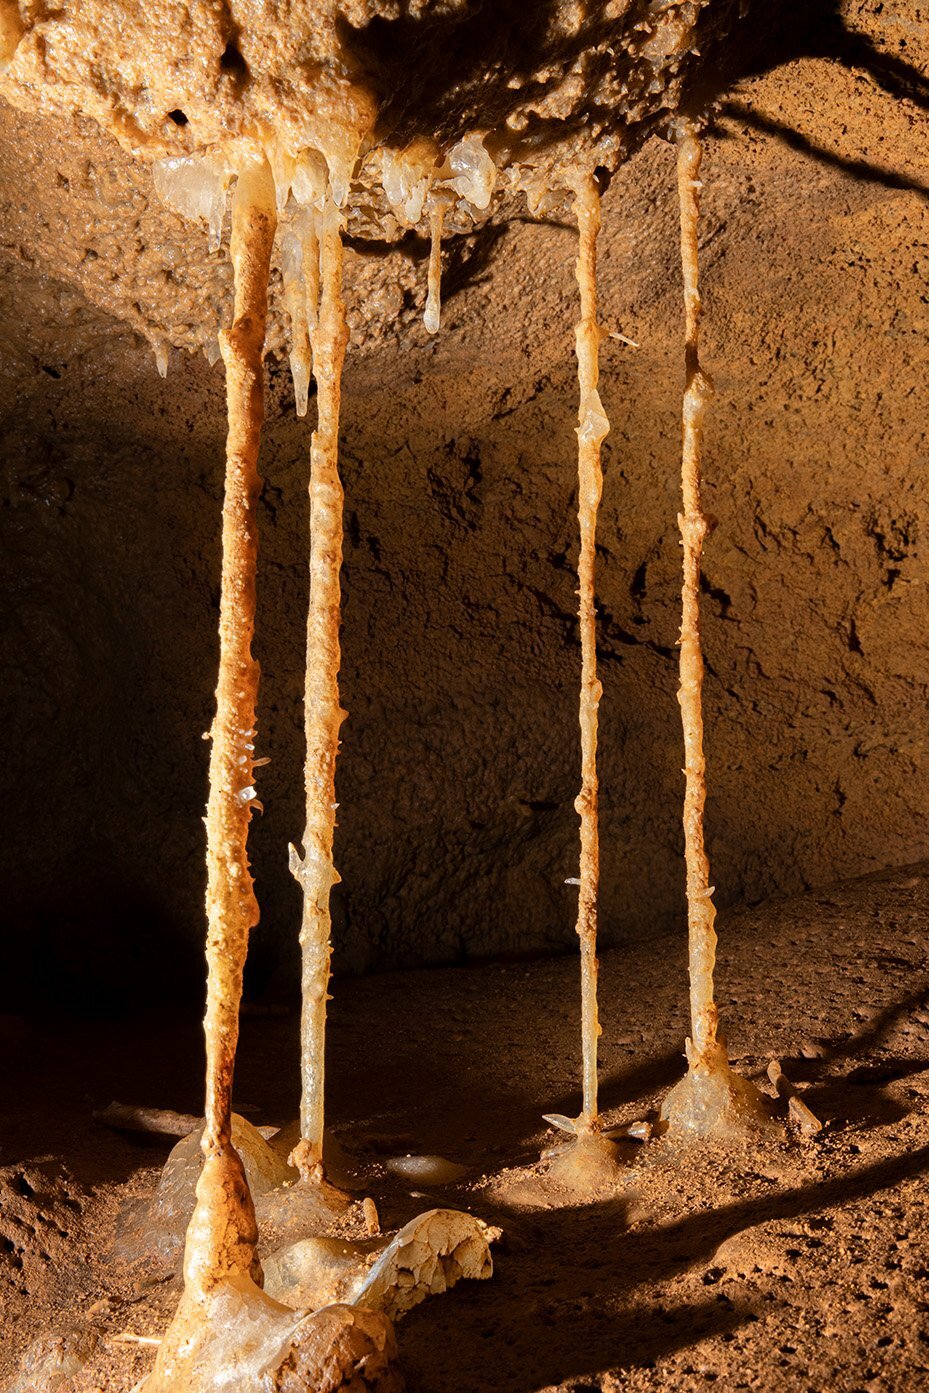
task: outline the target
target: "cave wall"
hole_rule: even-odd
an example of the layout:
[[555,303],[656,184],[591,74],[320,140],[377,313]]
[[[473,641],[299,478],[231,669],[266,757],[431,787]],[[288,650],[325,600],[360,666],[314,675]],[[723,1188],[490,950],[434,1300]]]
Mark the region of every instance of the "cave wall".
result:
[[[929,214],[919,81],[910,100],[861,64],[808,55],[754,78],[724,102],[706,155],[702,250],[707,365],[718,387],[707,434],[707,507],[719,521],[706,549],[704,611],[710,854],[719,903],[755,900],[929,855],[925,816],[929,603],[925,583]],[[573,320],[575,238],[566,226],[511,222],[451,250],[443,330],[434,342],[420,328],[422,248],[347,258],[352,321],[341,437],[346,500],[343,726],[335,918],[337,968],[360,971],[571,947],[575,906],[578,764]],[[0,185],[0,460],[2,464],[3,710],[9,780],[2,868],[6,1003],[35,1000],[47,970],[58,999],[91,1008],[126,1003],[133,991],[198,996],[207,746],[215,678],[224,402],[222,370],[176,349],[163,382],[147,345],[108,309],[170,218],[139,192],[136,259],[114,222],[75,228],[69,212],[83,136],[45,123],[29,148],[21,116],[1,112],[0,141],[10,153]],[[673,151],[654,139],[615,177],[604,204],[602,318],[641,346],[605,345],[601,391],[610,420],[599,543],[603,941],[616,944],[682,924],[681,754],[676,679],[681,318]],[[293,990],[299,908],[286,848],[302,831],[301,713],[308,518],[305,493],[310,423],[295,420],[288,375],[272,357],[263,456],[259,617],[261,780],[251,844],[262,914],[249,966],[251,992]],[[887,17],[876,4],[850,7],[875,50],[918,72],[929,48],[923,11],[909,3]]]

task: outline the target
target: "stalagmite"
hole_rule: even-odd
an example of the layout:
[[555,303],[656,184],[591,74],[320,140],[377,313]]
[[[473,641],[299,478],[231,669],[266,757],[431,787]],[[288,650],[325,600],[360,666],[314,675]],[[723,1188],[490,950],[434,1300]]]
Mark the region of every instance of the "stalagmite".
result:
[[719,1035],[713,981],[717,939],[704,831],[706,789],[702,695],[704,668],[701,645],[699,604],[702,549],[709,527],[701,502],[703,429],[706,409],[714,387],[699,363],[699,325],[701,309],[698,262],[699,176],[703,147],[695,124],[682,118],[677,131],[678,153],[677,161],[685,312],[685,389],[683,405],[681,475],[683,510],[678,519],[683,547],[683,570],[679,694],[685,750],[684,826],[688,920],[691,1035],[686,1044],[689,1071],[663,1102],[662,1117],[672,1132],[733,1137],[768,1123],[763,1101],[755,1086],[731,1071],[723,1039]]
[[578,437],[579,619],[582,658],[579,715],[581,742],[581,790],[574,805],[580,819],[580,861],[577,929],[581,956],[582,1112],[575,1120],[551,1113],[546,1119],[575,1137],[567,1149],[558,1151],[554,1163],[560,1176],[591,1186],[609,1178],[616,1168],[615,1150],[601,1131],[597,1091],[597,1044],[600,1031],[597,1003],[598,964],[596,954],[599,866],[597,746],[598,709],[602,688],[597,676],[595,583],[596,522],[602,489],[600,447],[610,428],[598,391],[600,341],[603,331],[597,320],[596,249],[601,219],[599,190],[592,174],[577,183],[574,206],[580,235],[576,272],[582,314],[575,331],[579,389]]
[[255,610],[257,463],[263,408],[263,360],[269,269],[276,221],[273,182],[266,161],[247,157],[239,172],[233,207],[232,256],[236,288],[233,326],[221,339],[227,378],[228,427],[217,708],[213,726],[207,818],[207,909],[206,1112],[202,1143],[204,1159],[185,1247],[183,1296],[145,1384],[146,1393],[203,1393],[235,1384],[241,1388],[340,1387],[327,1370],[335,1365],[351,1374],[360,1363],[366,1386],[393,1389],[393,1333],[381,1315],[337,1306],[317,1316],[295,1312],[266,1296],[257,1284],[257,1226],[243,1166],[232,1144],[231,1097],[243,972],[249,933],[259,917],[245,848],[251,812],[258,667],[251,653]]
[[[140,1257],[151,1258],[166,1267],[178,1269],[182,1262],[186,1232],[196,1203],[196,1189],[202,1167],[203,1119],[193,1119],[193,1128],[173,1147],[163,1168],[154,1194],[149,1201],[124,1212],[119,1242],[120,1253],[130,1260]],[[263,1232],[263,1208],[269,1194],[294,1178],[284,1156],[246,1119],[233,1112],[231,1122],[232,1144],[242,1164],[258,1222],[259,1232]]]

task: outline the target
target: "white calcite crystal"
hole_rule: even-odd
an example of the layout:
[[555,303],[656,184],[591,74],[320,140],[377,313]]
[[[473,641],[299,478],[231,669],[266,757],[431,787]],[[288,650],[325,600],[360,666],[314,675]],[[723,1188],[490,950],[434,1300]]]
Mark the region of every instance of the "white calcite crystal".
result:
[[295,160],[292,176],[291,189],[294,200],[303,207],[315,207],[321,210],[324,203],[329,177],[329,170],[325,158],[318,150],[308,149],[299,153]]
[[482,135],[472,133],[465,137],[448,151],[447,162],[453,176],[443,181],[446,186],[454,190],[462,200],[473,205],[477,210],[486,211],[489,207],[497,179],[497,167],[486,149]]
[[210,249],[216,251],[221,243],[225,213],[227,191],[233,173],[222,152],[203,155],[171,158],[156,161],[153,167],[153,178],[156,191],[164,203],[189,221],[204,221],[208,224]]
[[434,141],[419,138],[401,151],[387,148],[383,150],[381,160],[381,179],[385,195],[392,209],[400,221],[414,228],[423,216],[425,201],[435,176],[439,152]]
[[598,391],[594,389],[586,393],[581,403],[577,432],[581,442],[599,445],[609,432],[610,424],[603,407]]

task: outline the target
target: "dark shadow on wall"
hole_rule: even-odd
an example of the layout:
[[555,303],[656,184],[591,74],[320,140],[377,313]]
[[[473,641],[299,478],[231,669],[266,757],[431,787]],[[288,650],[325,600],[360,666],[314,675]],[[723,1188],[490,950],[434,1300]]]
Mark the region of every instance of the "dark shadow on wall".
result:
[[[742,103],[727,101],[722,107],[722,114],[736,125],[740,124],[777,139],[790,148],[819,162],[835,168],[855,179],[875,184],[890,189],[917,192],[925,198],[929,197],[929,184],[868,161],[848,158],[835,153],[819,143],[774,118],[761,115]],[[728,127],[715,124],[712,132],[718,136],[735,136],[736,132]]]
[[[361,54],[385,94],[381,134],[390,143],[400,144],[419,135],[440,132],[449,141],[464,133],[475,108],[484,112],[483,127],[498,131],[525,106],[532,116],[521,138],[534,157],[588,125],[608,127],[616,116],[590,95],[605,78],[625,82],[635,114],[627,123],[624,158],[629,158],[651,134],[668,135],[671,120],[664,94],[681,78],[684,107],[710,114],[712,133],[722,138],[734,132],[718,120],[719,115],[779,139],[793,149],[864,181],[929,195],[928,183],[866,160],[845,158],[774,118],[756,112],[736,98],[745,81],[804,58],[819,58],[867,75],[891,99],[929,109],[929,77],[906,59],[906,21],[887,14],[888,44],[898,42],[902,54],[890,52],[848,24],[840,0],[710,0],[699,17],[695,53],[686,53],[665,71],[642,58],[641,46],[648,36],[648,25],[670,6],[662,0],[631,0],[619,17],[604,3],[587,6],[577,33],[559,28],[557,0],[528,7],[520,0],[496,4],[491,24],[482,4],[459,11],[402,5],[394,18],[375,17],[363,30],[345,29],[349,43]],[[445,300],[488,269],[501,228],[485,227],[472,236],[448,239]],[[565,73],[585,59],[584,81],[571,108],[552,119],[537,113],[553,72]],[[408,249],[420,259],[429,253],[424,239],[410,235]],[[515,203],[506,216],[521,217]],[[545,83],[534,77],[542,69]],[[365,253],[377,250],[366,242]]]
[[[653,130],[666,129],[669,117],[662,103],[661,76],[670,82],[682,74],[692,104],[700,109],[736,89],[742,81],[804,57],[822,58],[868,74],[890,98],[929,106],[929,78],[906,59],[906,22],[887,10],[888,44],[899,43],[900,53],[885,50],[846,21],[841,0],[709,0],[699,15],[694,51],[657,59],[648,55],[651,28],[676,7],[667,0],[630,0],[620,11],[603,0],[585,6],[577,29],[566,23],[558,0],[526,5],[523,0],[497,0],[490,15],[484,3],[449,9],[401,2],[396,15],[374,18],[360,30],[344,25],[345,40],[359,54],[384,95],[380,133],[394,145],[424,134],[453,139],[464,133],[473,110],[484,112],[483,127],[494,132],[525,107],[534,114],[521,138],[537,152],[562,139],[580,122],[601,116],[595,95],[603,78],[620,79],[632,110],[630,150]],[[577,69],[582,64],[584,79],[570,109],[550,118],[538,113],[553,75]]]
[[[491,16],[483,4],[458,7],[399,5],[400,13],[388,18],[377,16],[360,29],[344,25],[344,38],[368,68],[384,98],[380,122],[382,136],[397,145],[424,134],[446,142],[463,135],[475,107],[486,114],[485,129],[503,129],[509,117],[524,106],[539,105],[552,76],[587,58],[587,87],[592,87],[612,58],[601,49],[608,40],[621,52],[621,41],[648,12],[648,0],[636,0],[617,18],[605,0],[586,5],[579,28],[571,32],[560,24],[557,0],[528,5],[521,0],[497,0]],[[538,150],[560,139],[583,110],[586,98],[580,92],[575,109],[554,119],[536,115],[526,136]]]
[[9,907],[0,920],[0,939],[4,944],[4,994],[0,1009],[37,1016],[103,1018],[134,1016],[151,1009],[178,1008],[200,1013],[204,973],[201,952],[189,935],[182,935],[164,904],[146,896],[136,876],[112,870],[113,847],[84,845],[80,857],[89,869],[61,866],[58,886],[45,886],[33,894],[28,904]]
[[[865,73],[887,97],[929,111],[929,77],[904,57],[878,46],[869,36],[854,29],[844,17],[841,0],[744,0],[745,12],[727,44],[718,48],[692,79],[688,96],[695,110],[717,109],[725,118],[776,138],[792,149],[859,179],[891,189],[910,190],[929,197],[929,184],[864,159],[846,158],[773,117],[754,111],[748,103],[737,99],[744,82],[803,58],[823,59],[852,72]],[[906,20],[889,13],[883,17],[887,27],[888,46],[895,41],[906,55]],[[736,134],[729,126],[714,126],[714,134],[723,136]]]
[[880,19],[887,27],[888,46],[896,41],[904,57],[879,47],[870,37],[854,29],[845,18],[843,0],[742,0],[742,16],[732,28],[730,41],[709,58],[693,81],[691,92],[697,102],[709,103],[736,89],[744,81],[803,58],[822,58],[850,70],[865,71],[888,96],[929,109],[929,77],[906,60],[906,20],[896,18],[889,5]]

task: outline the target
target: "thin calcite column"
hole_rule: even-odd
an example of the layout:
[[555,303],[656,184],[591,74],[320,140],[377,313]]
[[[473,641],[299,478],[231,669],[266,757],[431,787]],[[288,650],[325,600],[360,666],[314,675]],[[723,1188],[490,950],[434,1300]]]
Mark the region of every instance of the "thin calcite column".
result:
[[252,783],[259,669],[251,650],[254,629],[257,544],[258,453],[263,413],[263,364],[270,260],[276,224],[273,180],[266,162],[253,161],[240,172],[233,201],[231,253],[235,279],[234,322],[220,337],[226,372],[228,425],[222,536],[223,552],[219,626],[220,648],[216,711],[212,727],[207,814],[207,918],[206,1095],[203,1149],[205,1160],[188,1241],[187,1280],[195,1266],[203,1281],[248,1271],[252,1264],[256,1236],[254,1216],[241,1165],[231,1145],[231,1098],[243,973],[249,934],[259,917],[247,856],[247,839],[254,795]]
[[342,291],[341,215],[330,197],[322,213],[320,237],[320,302],[313,342],[313,371],[317,386],[318,422],[311,442],[310,513],[310,598],[308,618],[305,699],[306,761],[305,765],[306,819],[302,858],[291,847],[291,867],[303,890],[303,910],[300,940],[303,954],[301,1047],[302,1091],[300,1120],[301,1138],[291,1158],[305,1180],[322,1178],[326,1006],[331,954],[330,891],[339,878],[333,863],[333,841],[336,818],[335,773],[340,727],[346,715],[339,702],[340,629],[343,492],[338,470],[338,446],[341,376],[348,335]]
[[[282,1320],[255,1284],[257,1226],[243,1166],[232,1144],[231,1096],[243,973],[249,934],[259,917],[246,851],[253,798],[252,773],[259,668],[250,651],[254,632],[257,547],[258,452],[263,412],[263,363],[270,261],[276,223],[274,184],[266,160],[250,159],[241,166],[233,203],[231,254],[235,281],[234,321],[219,337],[226,370],[228,422],[222,536],[219,675],[213,724],[207,812],[207,909],[206,1104],[202,1147],[204,1159],[185,1245],[183,1294],[144,1387],[150,1393],[211,1393],[237,1375],[241,1384],[249,1381],[239,1347],[263,1322],[282,1358],[290,1357],[297,1320]],[[264,1364],[271,1364],[271,1346],[266,1347]]]
[[578,437],[578,516],[580,543],[578,567],[579,623],[581,642],[581,677],[579,703],[581,758],[581,789],[574,805],[580,819],[579,899],[577,925],[581,963],[582,1112],[576,1120],[549,1114],[547,1120],[573,1134],[577,1140],[555,1164],[562,1178],[583,1188],[610,1177],[614,1167],[613,1147],[600,1134],[597,1088],[597,1053],[600,1030],[597,1000],[597,940],[599,859],[597,747],[599,704],[603,689],[597,675],[595,583],[596,524],[602,489],[600,447],[610,427],[599,396],[599,348],[603,331],[597,320],[597,239],[601,224],[600,195],[593,176],[586,176],[576,186],[574,207],[578,223],[579,245],[576,274],[582,312],[575,334],[579,389]]
[[685,388],[683,401],[681,486],[683,509],[678,519],[683,549],[682,609],[678,698],[683,726],[685,791],[683,815],[687,895],[691,1035],[686,1044],[689,1073],[666,1099],[661,1114],[673,1129],[700,1134],[730,1135],[767,1120],[759,1093],[730,1069],[724,1044],[719,1038],[713,979],[717,941],[709,863],[705,845],[706,770],[702,700],[704,669],[700,628],[700,581],[703,545],[709,530],[701,499],[704,421],[713,386],[699,362],[699,332],[701,312],[698,258],[699,203],[702,144],[693,120],[682,119],[677,130],[677,162],[685,316]]
[[717,939],[710,873],[704,835],[704,812],[706,797],[706,764],[703,746],[702,688],[704,673],[700,627],[700,578],[703,546],[709,527],[701,502],[703,435],[706,411],[713,387],[699,363],[699,329],[701,310],[698,263],[699,173],[702,157],[702,144],[691,122],[683,124],[679,138],[677,166],[681,225],[681,250],[685,312],[685,390],[683,403],[681,483],[683,510],[678,519],[683,550],[682,616],[679,645],[679,693],[685,753],[684,828],[688,919],[692,1065],[709,1065],[717,1049],[718,1012],[714,1002],[713,979]]
[[597,515],[602,491],[600,447],[610,427],[598,395],[600,327],[597,321],[596,249],[601,220],[599,193],[592,177],[581,183],[574,202],[579,232],[579,252],[576,271],[582,314],[576,329],[576,349],[580,395],[578,428],[579,620],[582,660],[579,711],[582,787],[574,805],[580,819],[579,903],[577,925],[581,956],[583,1107],[580,1122],[588,1127],[597,1123],[597,1048],[600,1031],[597,1003],[598,963],[596,953],[599,873],[598,787],[597,763],[598,711],[602,687],[597,675],[595,585],[595,556]]

